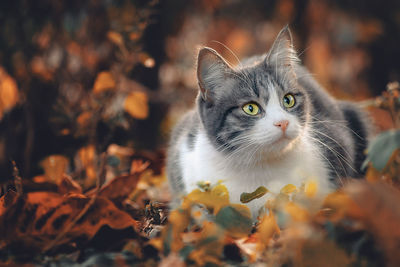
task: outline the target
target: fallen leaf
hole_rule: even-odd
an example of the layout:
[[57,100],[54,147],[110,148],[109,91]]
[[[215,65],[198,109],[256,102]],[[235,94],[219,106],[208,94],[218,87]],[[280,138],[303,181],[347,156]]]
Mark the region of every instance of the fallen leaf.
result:
[[102,71],[104,72],[100,72],[97,76],[94,84],[93,91],[96,94],[104,92],[110,90],[114,90],[116,86],[116,84],[115,80],[113,76],[110,72],[106,71]]
[[15,81],[4,69],[3,67],[0,67],[0,119],[2,118],[3,114],[9,110],[16,105],[19,99],[19,94],[16,82]]
[[119,46],[123,45],[123,38],[121,34],[117,32],[111,31],[110,30],[107,34],[107,38],[115,44],[119,45]]
[[63,195],[65,194],[72,193],[82,194],[82,189],[80,185],[69,176],[65,174],[64,174],[58,185],[58,192]]
[[217,214],[221,208],[229,204],[229,193],[226,187],[222,184],[218,184],[213,187],[209,190],[204,192],[199,189],[196,189],[184,197],[184,200],[182,206],[185,207],[189,207],[194,204],[197,203],[205,205],[208,209],[212,210],[214,214]]
[[52,155],[45,158],[45,159],[41,161],[41,166],[42,166],[44,170],[44,174],[48,181],[51,181],[55,183],[59,183],[67,169],[69,162],[68,158],[65,157],[61,155]]
[[120,200],[128,198],[130,194],[134,191],[139,181],[140,175],[140,174],[142,174],[137,172],[132,174],[120,176],[115,178],[108,183],[107,185],[100,189],[99,196],[105,197],[112,200]]
[[132,92],[125,98],[124,105],[124,110],[134,118],[137,119],[146,119],[148,116],[149,110],[148,103],[148,99],[147,95],[143,92]]
[[264,186],[259,186],[256,190],[250,193],[243,192],[240,196],[240,201],[243,203],[247,203],[253,200],[261,197],[265,195],[268,191]]

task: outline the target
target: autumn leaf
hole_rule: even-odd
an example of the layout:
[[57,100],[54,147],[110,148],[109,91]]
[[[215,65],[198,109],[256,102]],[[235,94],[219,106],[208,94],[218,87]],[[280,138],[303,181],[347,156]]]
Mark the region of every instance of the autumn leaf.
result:
[[87,178],[85,181],[85,186],[88,187],[94,184],[95,181],[97,176],[96,172],[95,167],[96,149],[94,145],[88,145],[88,146],[80,148],[78,151],[78,155],[81,162],[83,168],[85,169]]
[[19,99],[19,94],[18,90],[17,85],[14,79],[9,75],[7,73],[3,68],[4,67],[0,67],[0,120],[3,116],[4,112],[6,112],[16,105]]
[[90,121],[90,120],[92,117],[92,112],[88,111],[86,111],[79,114],[79,115],[76,120],[77,120],[78,124],[82,127],[83,127],[87,126]]
[[82,189],[80,185],[69,176],[65,174],[64,174],[58,186],[58,192],[63,195],[65,194],[72,193],[82,194]]
[[240,201],[243,203],[247,203],[255,199],[259,198],[263,196],[267,193],[268,193],[268,188],[267,190],[264,186],[260,186],[254,191],[250,193],[245,192],[240,195]]
[[107,198],[113,200],[119,200],[124,199],[129,197],[129,196],[135,189],[140,177],[140,173],[132,173],[134,174],[130,174],[117,177],[112,180],[105,186],[100,190],[99,195]]
[[93,87],[93,91],[96,95],[97,94],[110,90],[114,90],[116,86],[116,83],[114,78],[112,74],[111,73],[107,71],[102,71],[104,72],[100,72],[97,76]]
[[148,103],[148,99],[147,95],[143,92],[140,92],[136,91],[138,92],[133,92],[128,95],[125,99],[124,104],[124,110],[134,118],[137,119],[144,119],[148,117],[149,110]]
[[[23,242],[25,248],[30,248],[33,252],[39,251],[45,247],[65,228],[69,225],[91,199],[81,194],[71,194],[64,196],[57,193],[47,192],[33,192],[19,198],[12,204],[4,207],[0,215],[0,219],[4,223],[0,225],[0,232],[4,238],[5,242],[11,246],[20,242]],[[137,222],[131,218],[128,214],[120,210],[109,200],[105,198],[100,197],[95,199],[92,206],[86,212],[55,245],[58,246],[68,243],[80,237],[82,242],[90,240],[99,230],[102,226],[107,225],[113,229],[123,229],[129,227],[137,228]]]
[[58,183],[62,178],[64,173],[65,173],[69,163],[69,159],[61,155],[52,155],[45,158],[45,159],[41,161],[41,165],[43,168],[45,173],[45,177],[46,177],[48,181],[54,181],[52,182]]
[[205,205],[208,209],[212,210],[214,214],[217,214],[220,209],[225,206],[229,205],[229,193],[226,187],[222,184],[218,184],[213,187],[208,191],[201,191],[200,189],[196,189],[184,197],[183,206],[187,207],[197,203]]
[[109,31],[107,34],[107,38],[111,41],[119,46],[123,45],[123,38],[121,34],[117,32],[113,31]]

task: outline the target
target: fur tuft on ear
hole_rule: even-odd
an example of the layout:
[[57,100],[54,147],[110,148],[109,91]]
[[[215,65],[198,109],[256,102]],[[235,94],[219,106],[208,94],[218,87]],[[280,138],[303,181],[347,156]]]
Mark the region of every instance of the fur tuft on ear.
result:
[[279,33],[270,50],[267,55],[265,60],[267,65],[274,68],[288,67],[292,67],[300,61],[293,47],[292,36],[288,25],[286,25]]
[[213,91],[218,90],[218,88],[223,86],[228,74],[233,70],[228,63],[213,49],[208,47],[205,47],[200,50],[198,55],[197,70],[197,76],[201,95],[204,100],[211,100],[212,98]]

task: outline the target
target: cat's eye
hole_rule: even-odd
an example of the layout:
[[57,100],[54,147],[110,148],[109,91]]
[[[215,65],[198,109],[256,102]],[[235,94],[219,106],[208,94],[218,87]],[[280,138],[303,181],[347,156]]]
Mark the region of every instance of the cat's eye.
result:
[[260,109],[258,105],[255,103],[249,103],[245,104],[242,108],[243,110],[246,114],[254,116],[260,113]]
[[287,93],[289,94],[286,94],[283,98],[283,103],[284,107],[288,108],[292,108],[295,104],[296,102],[295,98],[293,94]]

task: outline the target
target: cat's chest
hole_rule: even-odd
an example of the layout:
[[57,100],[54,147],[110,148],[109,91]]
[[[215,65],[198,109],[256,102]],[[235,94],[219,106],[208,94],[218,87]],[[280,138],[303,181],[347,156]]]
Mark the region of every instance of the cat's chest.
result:
[[[289,183],[299,187],[304,182],[311,180],[317,182],[320,194],[325,194],[331,190],[331,186],[328,180],[328,173],[324,163],[317,155],[314,147],[310,144],[305,144],[303,149],[294,151],[281,160],[257,167],[238,167],[227,163],[226,158],[214,149],[205,136],[199,136],[193,150],[189,150],[182,145],[181,152],[180,164],[182,168],[182,174],[187,193],[196,188],[199,181],[209,181],[214,184],[220,181],[228,188],[231,202],[236,203],[240,203],[240,195],[244,192],[252,192],[260,186],[265,186],[270,192],[269,197],[274,193],[279,193],[280,189]],[[264,204],[268,196],[266,196],[248,204],[251,210],[255,211]]]

